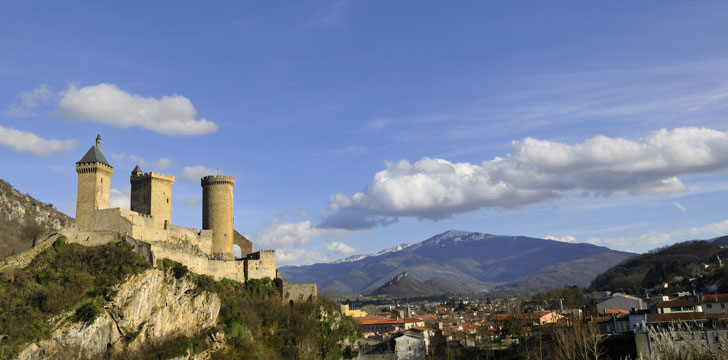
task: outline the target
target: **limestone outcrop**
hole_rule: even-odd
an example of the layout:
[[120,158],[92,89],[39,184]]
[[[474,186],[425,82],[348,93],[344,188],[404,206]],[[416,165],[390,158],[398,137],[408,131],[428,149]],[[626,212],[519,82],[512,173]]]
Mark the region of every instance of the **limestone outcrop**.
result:
[[[184,279],[177,279],[170,274],[158,269],[151,269],[134,276],[116,288],[117,294],[106,304],[98,317],[88,323],[71,322],[72,313],[65,314],[56,320],[58,328],[54,332],[52,338],[29,345],[16,358],[22,360],[53,358],[64,358],[75,359],[98,358],[108,351],[119,353],[137,350],[149,342],[178,335],[193,336],[217,324],[220,307],[220,298],[215,294],[195,291],[196,285]],[[220,343],[221,339],[216,338],[209,340]]]

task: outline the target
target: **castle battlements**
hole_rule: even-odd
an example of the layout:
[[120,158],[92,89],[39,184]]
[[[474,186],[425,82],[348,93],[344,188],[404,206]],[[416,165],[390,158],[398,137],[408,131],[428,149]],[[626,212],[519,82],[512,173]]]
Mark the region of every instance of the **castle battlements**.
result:
[[164,180],[173,182],[175,181],[175,177],[171,175],[164,174],[153,172],[145,172],[147,173],[142,173],[138,175],[133,173],[132,173],[131,177],[131,181],[142,180],[148,178],[152,178]]
[[112,172],[114,168],[106,164],[98,163],[76,163],[76,171],[79,173],[94,173],[100,170],[104,170],[108,172]]
[[223,184],[227,184],[234,185],[236,179],[232,176],[216,175],[211,175],[201,178],[201,185],[203,186]]

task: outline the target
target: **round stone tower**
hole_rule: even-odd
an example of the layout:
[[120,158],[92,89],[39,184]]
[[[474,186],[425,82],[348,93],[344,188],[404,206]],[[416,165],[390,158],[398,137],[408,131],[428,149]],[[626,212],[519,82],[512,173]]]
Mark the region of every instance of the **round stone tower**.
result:
[[223,176],[217,175],[204,177],[200,180],[203,191],[202,213],[203,223],[202,228],[206,230],[213,230],[213,252],[216,256],[227,259],[234,259],[233,246],[234,237],[233,224],[233,190],[235,179],[231,176]]

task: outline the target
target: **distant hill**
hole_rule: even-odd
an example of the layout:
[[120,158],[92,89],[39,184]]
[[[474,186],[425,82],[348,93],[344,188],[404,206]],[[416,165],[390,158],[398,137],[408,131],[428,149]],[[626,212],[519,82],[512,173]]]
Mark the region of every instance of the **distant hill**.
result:
[[4,181],[0,179],[0,259],[32,247],[35,238],[48,231],[56,231],[67,224],[71,223],[73,219],[55,209],[53,205],[44,203],[28,195],[23,194]]
[[[503,236],[461,231],[448,231],[418,243],[406,244],[371,255],[357,255],[332,263],[324,263],[302,266],[288,266],[280,268],[283,277],[296,282],[317,282],[321,292],[337,294],[355,294],[368,292],[381,286],[398,274],[406,272],[413,278],[426,282],[432,279],[446,280],[463,286],[471,291],[481,291],[520,280],[512,285],[514,289],[542,289],[565,285],[587,286],[597,274],[619,263],[633,254],[588,244],[576,244],[519,236]],[[538,281],[527,279],[538,274]]]
[[691,278],[699,269],[700,265],[704,263],[713,264],[717,262],[717,255],[722,259],[728,259],[728,249],[721,244],[727,237],[722,237],[709,241],[697,240],[678,243],[673,245],[656,249],[644,254],[632,257],[606,271],[595,278],[591,285],[595,290],[622,291],[635,292],[636,289],[653,287],[664,282],[671,282],[678,277]]
[[469,294],[473,292],[473,290],[463,285],[453,281],[440,277],[436,277],[423,282],[436,290],[440,293],[445,294]]
[[382,295],[388,298],[419,297],[426,297],[439,295],[441,292],[422,282],[411,277],[405,272],[399,274],[381,286],[366,293],[367,296],[378,296]]

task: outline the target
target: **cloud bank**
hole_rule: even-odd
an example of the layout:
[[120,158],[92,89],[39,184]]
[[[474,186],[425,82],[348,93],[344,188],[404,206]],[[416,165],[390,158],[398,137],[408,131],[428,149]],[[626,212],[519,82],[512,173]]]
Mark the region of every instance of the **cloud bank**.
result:
[[190,100],[183,96],[176,94],[159,98],[145,97],[123,91],[114,84],[102,83],[94,86],[78,87],[72,85],[62,93],[55,112],[65,118],[98,122],[122,128],[139,127],[165,135],[175,135],[186,136],[203,135],[217,131],[217,124],[202,118],[197,118],[196,111]]
[[77,146],[77,140],[46,140],[31,132],[22,131],[0,125],[0,143],[9,147],[15,151],[20,151],[29,152],[39,156],[49,156],[56,153],[70,151]]
[[197,166],[192,166],[184,167],[182,171],[182,179],[187,182],[192,183],[199,182],[202,177],[215,174],[215,170],[204,167],[204,166],[199,165]]
[[657,195],[688,190],[677,176],[714,172],[722,172],[728,170],[728,133],[712,129],[686,127],[671,130],[661,129],[642,139],[635,140],[597,136],[575,145],[528,137],[512,143],[510,154],[477,164],[451,162],[447,160],[426,157],[412,163],[405,160],[386,164],[386,169],[376,173],[364,190],[350,195],[337,194],[330,197],[329,213],[318,226],[323,228],[362,229],[394,223],[401,217],[436,220],[450,218],[458,214],[485,208],[516,208],[542,202],[575,193],[606,196],[622,190],[634,195]]

